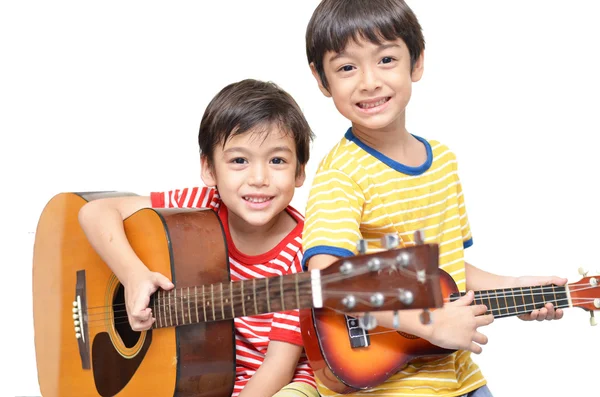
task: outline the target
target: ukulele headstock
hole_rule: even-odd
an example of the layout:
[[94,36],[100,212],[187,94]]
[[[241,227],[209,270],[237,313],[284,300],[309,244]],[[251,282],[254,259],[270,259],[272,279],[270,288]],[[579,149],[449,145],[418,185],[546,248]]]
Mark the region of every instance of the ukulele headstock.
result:
[[590,325],[595,326],[597,322],[594,316],[594,311],[600,309],[600,275],[592,276],[588,276],[588,271],[581,267],[578,270],[579,274],[584,277],[574,284],[569,284],[569,289],[572,305],[583,309],[590,312]]
[[382,238],[384,250],[376,253],[365,254],[366,244],[363,239],[357,243],[359,255],[339,259],[321,273],[323,306],[337,311],[349,313],[357,312],[390,311],[436,308],[443,306],[443,300],[438,270],[439,258],[439,248],[437,244],[425,244],[420,241],[414,246],[403,248],[396,248],[398,244],[397,235],[387,235]]

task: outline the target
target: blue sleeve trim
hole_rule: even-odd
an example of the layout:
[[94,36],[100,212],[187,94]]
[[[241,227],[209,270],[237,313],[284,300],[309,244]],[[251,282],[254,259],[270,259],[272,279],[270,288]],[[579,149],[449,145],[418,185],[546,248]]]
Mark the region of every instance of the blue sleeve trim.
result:
[[343,257],[354,256],[353,252],[349,250],[337,247],[327,246],[315,246],[305,251],[302,261],[302,267],[303,271],[307,271],[308,269],[306,264],[311,257],[321,254],[325,254],[334,256],[339,257]]
[[463,242],[463,246],[465,250],[466,249],[472,246],[473,244],[473,238],[471,238]]

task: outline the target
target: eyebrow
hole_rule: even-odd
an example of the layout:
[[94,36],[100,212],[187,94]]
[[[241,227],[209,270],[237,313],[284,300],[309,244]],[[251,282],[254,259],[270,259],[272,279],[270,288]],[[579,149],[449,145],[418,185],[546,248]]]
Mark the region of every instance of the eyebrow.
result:
[[[373,52],[374,53],[378,53],[382,51],[386,50],[390,48],[400,48],[402,47],[398,44],[394,43],[386,43],[388,44],[383,44],[378,46]],[[348,56],[346,52],[345,51],[341,51],[329,59],[330,63],[336,60],[345,56]]]
[[[293,153],[293,151],[287,146],[278,146],[271,148],[268,152],[268,154],[270,154],[278,152],[284,152]],[[225,154],[230,153],[240,152],[243,153],[248,154],[252,151],[244,147],[233,147],[225,150],[224,151]]]

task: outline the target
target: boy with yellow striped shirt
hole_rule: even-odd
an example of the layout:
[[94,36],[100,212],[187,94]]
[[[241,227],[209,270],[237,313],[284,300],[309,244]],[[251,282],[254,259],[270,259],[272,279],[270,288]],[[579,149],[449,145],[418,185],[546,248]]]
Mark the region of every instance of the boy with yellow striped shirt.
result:
[[[411,95],[412,83],[420,80],[424,66],[424,41],[420,25],[412,10],[401,0],[323,0],[314,12],[307,29],[306,42],[308,61],[322,93],[333,100],[338,111],[352,123],[340,141],[320,163],[307,203],[305,227],[303,232],[304,266],[310,269],[325,269],[340,257],[355,255],[357,241],[365,238],[369,253],[381,249],[381,237],[389,233],[397,234],[402,246],[414,245],[414,231],[422,230],[426,243],[438,243],[440,248],[440,268],[451,274],[460,291],[470,291],[461,298],[433,312],[431,325],[423,325],[418,318],[419,310],[400,311],[397,315],[398,330],[419,336],[438,346],[458,350],[453,354],[437,360],[414,360],[383,384],[357,395],[382,396],[462,396],[485,397],[492,395],[480,370],[471,358],[471,351],[479,355],[488,338],[478,329],[494,321],[484,305],[473,305],[473,290],[552,284],[563,285],[568,280],[555,277],[506,277],[485,272],[464,261],[464,250],[473,244],[455,154],[443,144],[407,132],[405,110]],[[524,320],[560,319],[564,313],[548,304],[544,308],[519,317]],[[380,326],[392,328],[395,323],[391,312],[372,313]],[[321,396],[337,395],[318,382]]]

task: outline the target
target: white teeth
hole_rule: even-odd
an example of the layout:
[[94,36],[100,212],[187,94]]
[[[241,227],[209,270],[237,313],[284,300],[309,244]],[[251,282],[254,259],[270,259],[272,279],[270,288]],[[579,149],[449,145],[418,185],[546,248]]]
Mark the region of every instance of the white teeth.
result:
[[267,201],[271,198],[266,197],[262,197],[258,198],[254,197],[244,197],[245,200],[254,203],[262,203]]
[[374,103],[359,103],[359,106],[364,109],[374,108],[375,107],[380,106],[386,102],[387,102],[388,98],[384,98]]

